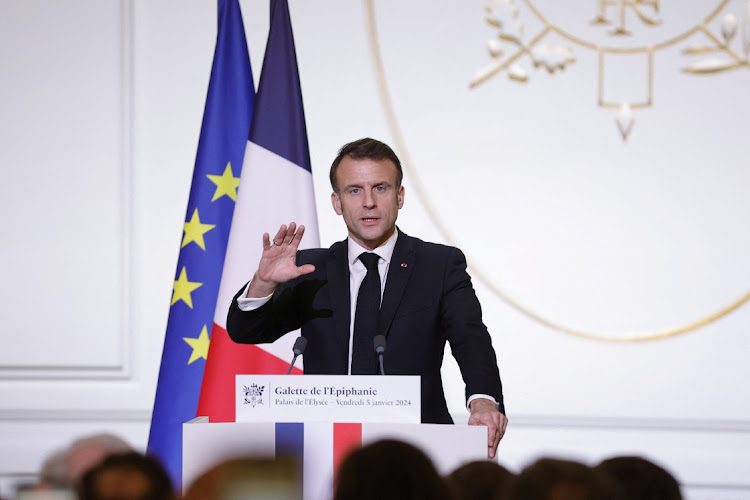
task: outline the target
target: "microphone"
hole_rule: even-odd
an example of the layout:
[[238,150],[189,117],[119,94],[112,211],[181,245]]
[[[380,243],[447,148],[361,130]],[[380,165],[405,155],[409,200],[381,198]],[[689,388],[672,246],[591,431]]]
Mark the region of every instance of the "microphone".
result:
[[293,351],[294,355],[293,359],[290,364],[289,368],[286,374],[289,375],[295,363],[298,356],[303,355],[307,345],[307,340],[304,336],[299,336],[296,340],[293,347]]
[[374,337],[374,347],[375,351],[378,355],[379,359],[380,373],[381,375],[385,375],[384,371],[383,360],[383,354],[386,349],[386,337],[381,334]]

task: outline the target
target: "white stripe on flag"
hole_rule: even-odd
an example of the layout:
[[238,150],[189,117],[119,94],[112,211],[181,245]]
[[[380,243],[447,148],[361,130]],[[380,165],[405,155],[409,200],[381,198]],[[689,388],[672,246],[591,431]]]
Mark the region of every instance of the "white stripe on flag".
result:
[[[183,425],[183,435],[186,446],[183,450],[183,463],[182,487],[185,492],[195,479],[212,467],[226,460],[249,456],[275,458],[275,423],[267,423],[239,424],[232,422],[209,423],[205,422],[188,422]],[[242,432],[252,428],[253,432]]]
[[329,422],[305,422],[304,443],[305,456],[303,473],[304,479],[304,489],[303,496],[305,500],[331,499],[333,495],[333,423]]
[[[272,237],[281,225],[293,221],[307,228],[300,249],[320,247],[312,178],[310,172],[260,146],[248,142],[245,154],[242,173],[222,277],[214,322],[226,329],[226,315],[233,296],[252,276],[257,268],[262,252],[262,234],[268,232]],[[264,344],[260,346],[272,354],[283,359],[291,358],[292,347],[297,335],[289,333],[273,344]]]

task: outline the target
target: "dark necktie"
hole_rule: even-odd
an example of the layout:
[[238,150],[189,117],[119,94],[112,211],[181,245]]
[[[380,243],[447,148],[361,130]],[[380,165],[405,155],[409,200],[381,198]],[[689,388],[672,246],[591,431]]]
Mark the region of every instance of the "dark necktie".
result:
[[375,375],[377,367],[377,357],[374,349],[373,342],[377,332],[381,298],[381,287],[378,267],[379,255],[366,252],[360,255],[359,260],[367,267],[367,272],[360,286],[357,299],[355,314],[351,374]]

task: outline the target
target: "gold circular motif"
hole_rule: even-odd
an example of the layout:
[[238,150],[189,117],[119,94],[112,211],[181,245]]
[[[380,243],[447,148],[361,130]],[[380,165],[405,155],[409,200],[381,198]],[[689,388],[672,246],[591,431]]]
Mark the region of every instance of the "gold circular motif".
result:
[[720,0],[719,5],[705,18],[699,23],[688,30],[664,41],[652,45],[637,47],[608,47],[599,45],[589,42],[566,31],[550,22],[534,4],[532,0],[525,0],[526,4],[536,17],[551,30],[573,43],[594,51],[617,54],[647,53],[660,50],[681,42],[700,31],[702,27],[711,22],[729,2],[729,0]]
[[[524,315],[554,330],[583,339],[615,343],[627,343],[653,341],[673,337],[699,329],[724,317],[750,301],[750,290],[736,300],[701,318],[669,329],[650,331],[628,332],[597,332],[571,327],[547,317],[522,304],[493,282],[471,256],[465,251],[468,263],[477,279],[499,298]],[[387,85],[375,18],[374,0],[366,0],[369,38],[376,74],[378,92],[383,105],[387,123],[393,137],[396,148],[402,156],[402,165],[411,180],[411,184],[427,213],[448,245],[458,246],[456,239],[442,222],[429,198],[416,170],[401,132],[389,90]],[[535,10],[530,1],[526,0],[527,5],[553,30],[573,42],[595,50],[622,53],[632,53],[657,50],[679,42],[692,35],[717,15],[729,0],[722,0],[720,5],[701,24],[690,30],[654,46],[641,48],[603,48],[577,38],[551,25]]]

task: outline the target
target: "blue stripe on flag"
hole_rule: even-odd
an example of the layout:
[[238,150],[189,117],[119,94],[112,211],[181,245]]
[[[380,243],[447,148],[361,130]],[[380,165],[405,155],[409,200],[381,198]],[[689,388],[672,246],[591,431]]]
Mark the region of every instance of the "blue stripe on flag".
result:
[[[258,90],[264,98],[258,101],[254,113],[250,136],[250,141],[311,172],[311,167],[297,60],[287,0],[271,0],[271,25]],[[278,55],[278,57],[269,57],[269,55]]]
[[299,468],[299,476],[300,484],[303,484],[304,479],[302,475],[304,459],[304,423],[276,423],[275,457],[290,456],[294,458]]
[[182,424],[195,417],[204,369],[209,333],[211,332],[230,227],[235,205],[232,178],[239,178],[249,131],[254,100],[254,85],[241,13],[238,0],[218,0],[218,32],[188,205],[183,239],[179,256],[149,436],[148,453],[157,457],[165,466],[175,486],[180,488],[182,473]]

